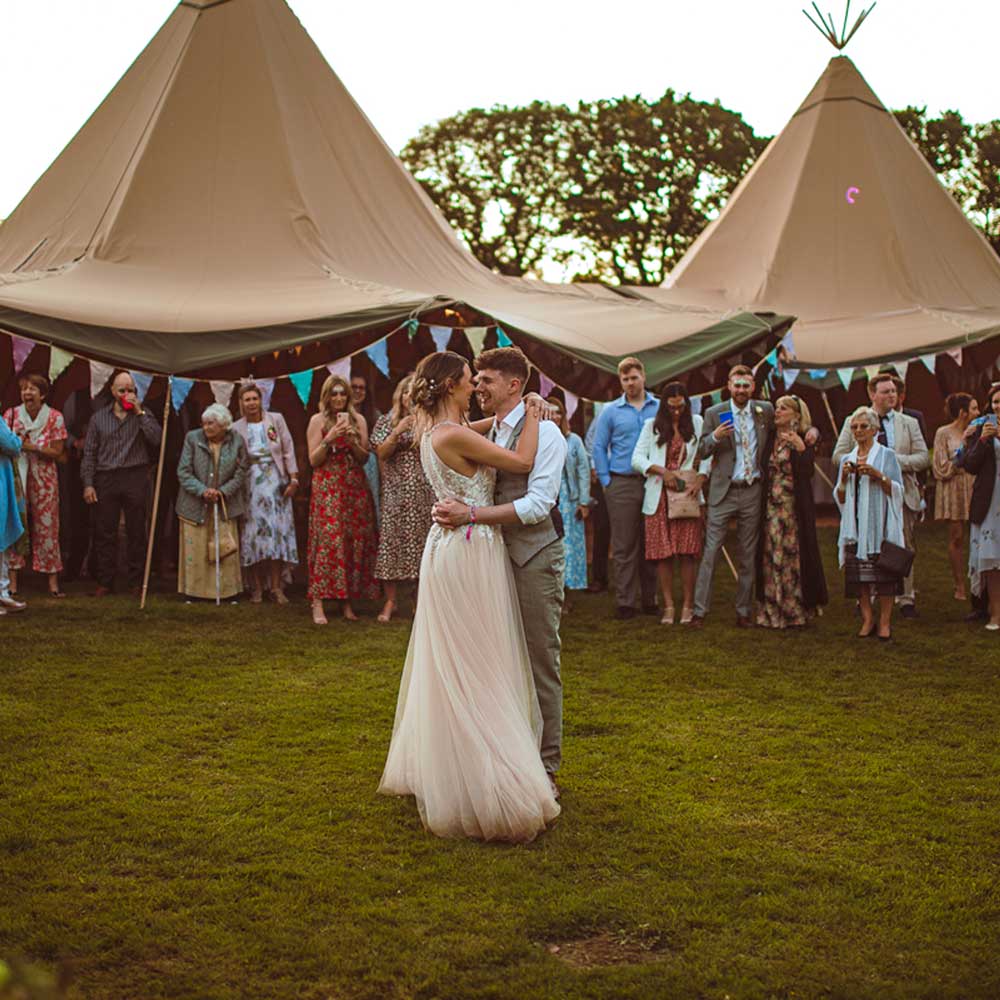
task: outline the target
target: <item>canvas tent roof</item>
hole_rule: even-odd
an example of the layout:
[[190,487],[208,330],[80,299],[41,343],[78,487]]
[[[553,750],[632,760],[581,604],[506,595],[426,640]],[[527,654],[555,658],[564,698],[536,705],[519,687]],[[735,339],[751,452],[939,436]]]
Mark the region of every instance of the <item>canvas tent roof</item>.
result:
[[621,354],[647,352],[656,376],[664,377],[757,340],[777,322],[740,314],[726,305],[687,304],[682,292],[655,303],[586,288],[499,277],[481,266],[460,243],[428,197],[383,142],[283,0],[183,0],[127,73],[0,230],[0,328],[86,353],[162,372],[188,372],[250,355],[398,320],[442,301],[464,302],[503,323],[605,369]]
[[707,227],[671,275],[670,288],[650,295],[683,293],[719,308],[768,309],[797,315],[793,344],[801,364],[822,368],[933,353],[1000,334],[1000,259],[939,182],[929,165],[847,56],[834,57],[808,97],[739,185],[717,220]]

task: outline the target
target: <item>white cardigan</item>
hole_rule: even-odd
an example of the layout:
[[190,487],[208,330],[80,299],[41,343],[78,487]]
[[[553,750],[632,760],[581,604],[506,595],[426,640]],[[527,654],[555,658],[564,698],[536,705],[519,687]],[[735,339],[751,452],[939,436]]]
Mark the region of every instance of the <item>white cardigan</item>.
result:
[[[655,417],[645,421],[632,455],[632,468],[646,478],[642,512],[645,516],[655,514],[659,504],[663,486],[662,476],[648,474],[648,470],[651,465],[658,465],[665,468],[667,457],[667,444],[657,444],[657,436],[653,429]],[[693,414],[694,436],[687,442],[685,457],[679,469],[684,470],[691,470],[695,468],[698,441],[701,435],[703,422],[701,415]],[[698,468],[701,473],[707,476],[711,469],[711,457],[701,460]],[[704,505],[704,496],[699,501]]]

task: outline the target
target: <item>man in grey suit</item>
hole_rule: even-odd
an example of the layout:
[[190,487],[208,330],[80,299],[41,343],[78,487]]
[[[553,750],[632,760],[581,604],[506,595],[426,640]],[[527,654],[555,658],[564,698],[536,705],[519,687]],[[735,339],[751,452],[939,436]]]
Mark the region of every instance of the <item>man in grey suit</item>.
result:
[[[547,420],[539,426],[539,440],[533,468],[528,475],[497,471],[494,506],[476,509],[476,523],[500,525],[510,559],[543,726],[540,754],[557,799],[560,792],[555,777],[561,762],[562,723],[561,644],[559,629],[564,597],[564,565],[563,528],[557,505],[567,447],[563,434],[556,424]],[[515,449],[524,424],[525,410],[522,394],[528,375],[528,363],[520,349],[509,347],[485,351],[475,359],[478,397],[483,411],[493,417],[471,425],[503,447]],[[434,521],[457,528],[470,522],[470,508],[456,500],[444,500],[433,507]]]
[[737,624],[744,628],[753,627],[751,604],[762,512],[762,456],[769,453],[768,442],[774,431],[774,411],[770,403],[752,399],[755,385],[752,369],[738,364],[730,370],[728,384],[731,400],[714,406],[704,414],[702,433],[698,447],[698,458],[713,458],[709,487],[706,533],[702,558],[696,585],[694,614],[689,627],[700,628],[709,610],[715,564],[731,518],[737,517],[740,556],[736,601]]
[[[917,419],[896,409],[899,403],[897,378],[892,372],[874,375],[868,383],[868,392],[872,407],[879,416],[880,426],[877,441],[895,452],[903,475],[904,497],[904,545],[915,552],[915,529],[923,504],[918,474],[930,467],[930,457],[926,442]],[[854,448],[849,416],[843,426],[832,456],[835,471],[839,471],[840,460]],[[904,582],[904,592],[897,600],[902,617],[912,618],[916,615],[913,569]]]

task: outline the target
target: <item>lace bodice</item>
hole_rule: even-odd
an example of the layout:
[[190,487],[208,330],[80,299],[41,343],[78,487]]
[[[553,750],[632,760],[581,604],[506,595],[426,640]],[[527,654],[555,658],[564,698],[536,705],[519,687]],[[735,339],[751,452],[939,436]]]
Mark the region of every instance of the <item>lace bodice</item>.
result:
[[[467,504],[475,506],[488,506],[493,504],[496,474],[496,470],[490,467],[482,466],[471,476],[466,476],[451,469],[438,456],[432,443],[435,430],[431,429],[422,436],[420,447],[421,463],[426,477],[437,499],[456,498]],[[444,426],[443,422],[436,426]]]

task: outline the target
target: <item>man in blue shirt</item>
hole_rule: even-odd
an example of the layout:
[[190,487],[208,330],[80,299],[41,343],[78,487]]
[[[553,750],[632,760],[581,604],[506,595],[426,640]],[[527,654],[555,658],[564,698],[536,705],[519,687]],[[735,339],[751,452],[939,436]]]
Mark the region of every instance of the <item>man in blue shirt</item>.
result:
[[623,395],[603,408],[598,420],[594,438],[592,458],[598,480],[604,489],[611,529],[611,556],[615,568],[617,612],[619,618],[633,618],[640,604],[644,613],[657,614],[655,566],[645,560],[642,508],[645,478],[632,469],[632,454],[645,421],[656,416],[660,402],[646,391],[644,365],[635,357],[626,357],[618,364],[618,372]]

